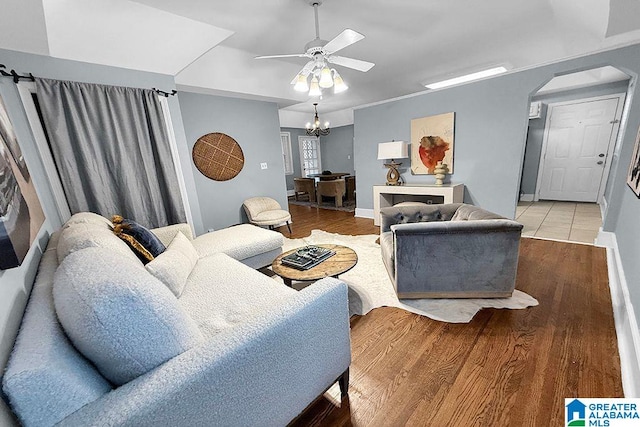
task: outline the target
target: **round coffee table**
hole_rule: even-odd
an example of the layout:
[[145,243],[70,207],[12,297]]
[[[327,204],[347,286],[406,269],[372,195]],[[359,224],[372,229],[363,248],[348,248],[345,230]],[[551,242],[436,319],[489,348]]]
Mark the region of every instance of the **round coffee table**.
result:
[[309,270],[300,270],[281,264],[281,258],[295,252],[301,248],[297,248],[286,252],[277,257],[272,264],[272,270],[282,278],[287,286],[292,287],[292,280],[301,281],[312,281],[321,279],[325,277],[335,277],[348,271],[356,265],[358,258],[356,253],[350,248],[341,245],[323,244],[318,244],[318,246],[333,250],[337,253]]

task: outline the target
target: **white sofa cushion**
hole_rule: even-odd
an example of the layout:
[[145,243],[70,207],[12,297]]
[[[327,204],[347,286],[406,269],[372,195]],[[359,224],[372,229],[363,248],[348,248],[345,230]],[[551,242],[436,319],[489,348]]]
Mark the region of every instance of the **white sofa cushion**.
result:
[[201,258],[216,253],[223,253],[237,260],[242,260],[248,258],[277,249],[281,248],[284,243],[284,239],[281,233],[265,229],[249,224],[242,224],[207,233],[200,236],[193,240],[193,244]]
[[3,391],[7,397],[11,407],[18,416],[23,426],[53,426],[69,415],[111,391],[111,385],[103,378],[92,364],[76,350],[67,338],[56,316],[52,296],[53,277],[58,265],[55,248],[60,232],[54,232],[49,242],[49,245],[42,258],[29,300],[11,356],[3,377]]
[[187,311],[198,325],[201,331],[207,338],[217,334],[226,329],[236,327],[247,322],[249,318],[255,314],[266,311],[285,299],[294,297],[298,292],[224,254],[220,253],[199,259],[187,281],[185,288],[179,300],[180,305]]
[[87,248],[68,255],[57,270],[54,279],[53,297],[57,315],[65,331],[77,349],[94,364],[103,375],[114,384],[121,385],[132,380],[201,342],[202,336],[193,320],[180,306],[170,290],[146,271],[140,264],[105,248]]
[[122,255],[127,258],[134,260],[141,265],[143,265],[127,244],[116,236],[111,229],[91,222],[78,222],[67,225],[62,231],[57,246],[57,252],[58,262],[62,263],[66,256],[74,252],[91,247],[99,247],[108,249]]
[[74,224],[83,223],[88,223],[101,226],[106,229],[113,229],[112,224],[110,220],[100,215],[90,212],[78,212],[80,213],[73,214],[67,222],[63,225],[63,229]]
[[165,251],[144,266],[151,274],[162,282],[173,292],[176,297],[180,297],[182,293],[189,275],[196,264],[199,257],[197,252],[190,241],[182,232],[178,232]]

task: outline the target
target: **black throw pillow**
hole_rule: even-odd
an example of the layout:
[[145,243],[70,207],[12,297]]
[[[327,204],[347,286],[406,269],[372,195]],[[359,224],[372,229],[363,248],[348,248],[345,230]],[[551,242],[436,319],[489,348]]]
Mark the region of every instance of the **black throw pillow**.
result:
[[114,226],[114,233],[119,237],[126,242],[143,263],[146,264],[165,251],[166,247],[150,230],[130,219],[126,219],[119,215],[112,216],[112,222]]

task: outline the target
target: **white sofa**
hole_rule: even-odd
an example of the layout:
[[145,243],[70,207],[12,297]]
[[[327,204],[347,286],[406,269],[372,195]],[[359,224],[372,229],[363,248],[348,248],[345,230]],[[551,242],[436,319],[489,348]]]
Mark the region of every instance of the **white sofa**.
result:
[[[108,220],[90,213],[75,214],[60,231],[53,234],[44,255],[3,380],[3,394],[24,426],[161,425],[279,426],[287,424],[337,380],[346,395],[350,357],[349,323],[346,285],[337,279],[326,278],[298,292],[243,264],[266,265],[282,248],[282,235],[246,224],[192,238],[188,225],[175,225],[152,231],[168,246],[165,259],[168,269],[144,266],[125,243],[113,234]],[[182,289],[173,289],[162,281],[177,282]]]

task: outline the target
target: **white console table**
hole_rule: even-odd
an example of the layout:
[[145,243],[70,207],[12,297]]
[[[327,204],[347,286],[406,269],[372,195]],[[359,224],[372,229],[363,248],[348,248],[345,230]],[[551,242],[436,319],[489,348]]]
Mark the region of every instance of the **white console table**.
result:
[[464,196],[464,184],[454,184],[451,183],[442,185],[405,185],[397,186],[375,185],[373,187],[374,221],[374,225],[380,225],[380,209],[395,205],[394,198],[401,195],[403,200],[424,201],[430,196],[440,196],[444,198],[443,203],[462,203]]

